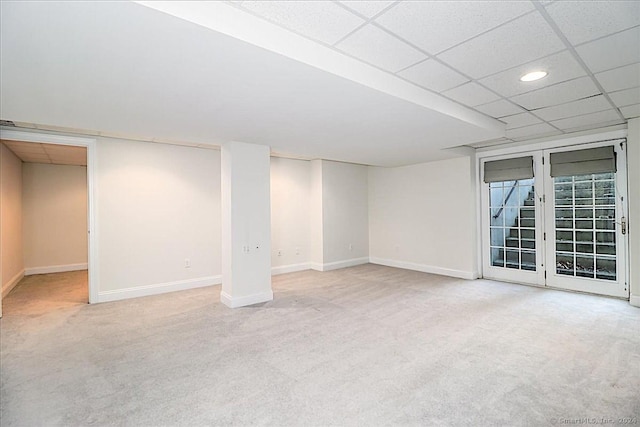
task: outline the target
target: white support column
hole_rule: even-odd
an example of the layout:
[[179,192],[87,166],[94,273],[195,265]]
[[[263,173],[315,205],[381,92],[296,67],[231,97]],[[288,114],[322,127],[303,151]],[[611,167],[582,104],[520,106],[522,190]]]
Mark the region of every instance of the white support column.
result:
[[221,302],[232,308],[273,300],[271,285],[270,158],[270,149],[266,146],[236,142],[231,142],[222,145],[222,281]]

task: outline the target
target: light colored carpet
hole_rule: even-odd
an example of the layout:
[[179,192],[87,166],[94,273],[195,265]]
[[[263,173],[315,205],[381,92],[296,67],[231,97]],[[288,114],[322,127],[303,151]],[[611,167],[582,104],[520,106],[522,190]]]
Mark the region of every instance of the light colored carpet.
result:
[[10,307],[19,301],[7,296],[1,327],[2,426],[69,425],[313,425],[549,425],[587,417],[615,418],[640,416],[640,310],[618,300],[480,280],[467,281],[373,265],[367,265],[323,273],[311,271],[274,276],[274,302],[232,310],[219,303],[219,286],[125,301],[95,305],[79,304],[30,313]]

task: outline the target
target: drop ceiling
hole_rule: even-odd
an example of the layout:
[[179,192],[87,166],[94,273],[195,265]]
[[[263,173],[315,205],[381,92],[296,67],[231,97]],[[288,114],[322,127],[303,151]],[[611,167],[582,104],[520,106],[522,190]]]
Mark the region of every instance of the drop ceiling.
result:
[[66,145],[33,143],[20,141],[0,140],[0,142],[8,148],[20,159],[26,163],[38,163],[64,165],[87,166],[87,157],[86,148]]
[[[585,2],[273,1],[222,2],[2,3],[2,120],[85,129],[143,139],[170,139],[193,143],[218,144],[233,140],[269,145],[280,153],[389,166],[457,156],[451,148],[464,145],[478,146],[564,134],[620,124],[640,114],[640,1]],[[532,69],[544,69],[550,74],[542,80],[524,83],[518,79]]]

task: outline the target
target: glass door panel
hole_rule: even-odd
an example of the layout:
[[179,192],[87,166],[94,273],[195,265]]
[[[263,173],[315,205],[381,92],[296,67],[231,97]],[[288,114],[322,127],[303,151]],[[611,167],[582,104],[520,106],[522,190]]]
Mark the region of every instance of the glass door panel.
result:
[[[542,284],[543,278],[539,264],[542,258],[539,242],[540,236],[538,223],[541,209],[536,192],[536,178],[525,178],[521,179],[492,182],[483,185],[483,206],[485,211],[483,217],[483,240],[488,243],[483,250],[484,277],[531,284]],[[535,158],[533,167],[537,166]],[[537,161],[541,166],[541,159]]]
[[[617,172],[608,172],[550,177],[549,166],[545,167],[545,193],[552,195],[546,197],[545,216],[550,219],[546,232],[546,257],[547,273],[546,282],[548,286],[572,290],[616,296],[627,296],[625,257],[625,239],[620,226],[625,210],[624,202],[626,189],[625,182],[621,177],[626,175],[623,154],[616,145],[617,159]],[[549,165],[549,154],[556,151],[545,151],[545,162]]]
[[[557,149],[520,153],[510,156],[497,156],[481,161],[483,180],[487,178],[487,171],[492,182],[482,184],[481,200],[482,204],[483,276],[488,278],[628,298],[626,236],[623,229],[626,206],[626,161],[623,140],[618,140]],[[533,160],[533,178],[498,181],[523,162],[513,162],[524,155]]]

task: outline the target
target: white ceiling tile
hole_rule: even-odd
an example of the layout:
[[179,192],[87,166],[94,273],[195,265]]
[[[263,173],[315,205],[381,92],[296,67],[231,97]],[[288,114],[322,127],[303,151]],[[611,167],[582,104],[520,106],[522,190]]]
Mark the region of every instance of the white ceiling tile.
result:
[[559,131],[550,125],[546,123],[540,123],[529,126],[508,130],[506,132],[506,137],[512,139],[525,139],[529,138],[545,136],[549,134],[555,133],[559,133]]
[[81,155],[86,155],[86,148],[84,147],[70,146],[66,146],[50,144],[44,144],[43,149],[49,154]]
[[527,12],[533,9],[533,5],[529,2],[464,1],[406,1],[399,4],[378,18],[376,22],[430,53],[435,54],[480,34]]
[[636,1],[560,1],[548,6],[547,10],[569,41],[575,45],[618,32],[640,24],[640,2]]
[[475,106],[488,103],[499,98],[497,95],[477,84],[478,83],[470,82],[449,90],[442,93],[443,95],[469,106]]
[[640,63],[636,63],[596,74],[595,76],[605,90],[609,92],[640,86]]
[[625,89],[625,90],[609,93],[611,99],[617,107],[622,107],[640,103],[640,86],[635,88]]
[[475,109],[495,118],[499,118],[505,116],[517,114],[525,111],[525,110],[504,99],[501,99],[496,101],[482,105],[474,107]]
[[538,13],[526,15],[453,48],[439,55],[440,59],[462,72],[475,78],[479,78],[550,55],[565,48],[564,44],[547,23]]
[[[563,52],[546,57],[493,75],[480,80],[481,83],[506,97],[510,97],[519,94],[527,92],[578,77],[586,75],[585,71],[573,57],[569,51],[563,51]],[[540,69],[547,71],[549,74],[543,79],[531,82],[524,82],[520,81],[520,77],[533,70],[538,70]]]
[[499,120],[506,123],[506,129],[513,129],[521,127],[528,126],[542,122],[543,121],[529,113],[522,113],[513,115],[500,118]]
[[356,1],[340,1],[342,4],[368,18],[370,18],[374,16],[380,12],[388,6],[394,2],[392,1],[378,1],[358,0]]
[[634,63],[640,62],[640,26],[579,46],[575,48],[591,71],[595,73]]
[[433,59],[430,59],[413,66],[397,74],[419,85],[437,92],[440,92],[457,86],[468,81],[467,78],[446,66]]
[[332,2],[322,1],[245,1],[241,3],[241,7],[259,16],[311,38],[332,45],[366,21],[361,18]]
[[624,117],[627,119],[635,118],[640,116],[640,104],[635,104],[637,105],[633,105],[620,108],[620,110]]
[[529,110],[555,105],[561,104],[599,94],[601,93],[590,77],[585,76],[580,78],[549,86],[510,98],[513,102],[524,107]]
[[2,141],[8,147],[15,153],[34,153],[39,154],[46,155],[43,148],[41,144],[16,141]]
[[587,126],[594,128],[613,121],[622,121],[620,117],[615,110],[611,109],[609,110],[563,119],[550,122],[555,126],[563,130],[573,129],[575,128]]
[[336,45],[337,48],[358,58],[371,64],[392,72],[396,72],[426,58],[426,55],[404,42],[382,30],[372,25],[366,25]]
[[47,155],[43,155],[31,153],[22,153],[22,154],[18,156],[24,162],[46,163],[50,163],[50,159]]
[[571,102],[565,104],[538,109],[534,111],[536,115],[547,121],[556,120],[605,110],[613,108],[612,107],[609,102],[602,95]]

